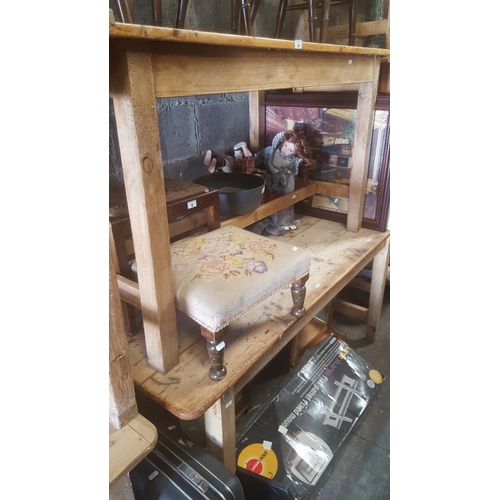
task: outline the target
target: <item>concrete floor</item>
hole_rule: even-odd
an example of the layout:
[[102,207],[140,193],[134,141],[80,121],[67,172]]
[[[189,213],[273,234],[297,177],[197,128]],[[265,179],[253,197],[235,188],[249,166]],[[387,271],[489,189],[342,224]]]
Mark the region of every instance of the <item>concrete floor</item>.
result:
[[[387,283],[381,315],[374,344],[370,344],[365,340],[366,324],[358,320],[339,314],[334,314],[333,327],[343,333],[347,334],[347,343],[372,366],[386,376],[377,395],[370,405],[360,426],[355,429],[334,457],[335,465],[328,480],[313,500],[386,500],[390,498],[390,289]],[[250,391],[253,406],[266,399],[282,381],[284,374],[274,377],[266,378],[253,384]],[[347,288],[340,296],[363,306],[368,306],[368,293]],[[326,320],[328,310],[324,309],[317,317]],[[251,498],[245,500],[257,500]]]

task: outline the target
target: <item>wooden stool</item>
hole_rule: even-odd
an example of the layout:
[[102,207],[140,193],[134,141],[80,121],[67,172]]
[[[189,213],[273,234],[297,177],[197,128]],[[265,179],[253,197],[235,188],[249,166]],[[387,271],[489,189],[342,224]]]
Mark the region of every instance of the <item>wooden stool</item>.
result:
[[[331,5],[349,4],[349,45],[354,45],[356,36],[355,32],[356,28],[356,0],[327,0],[323,1],[313,0],[293,5],[288,6],[288,0],[280,0],[275,34],[275,38],[279,38],[281,34],[284,22],[285,14],[287,11],[298,10],[308,10],[309,20],[309,27],[310,41],[315,42],[326,43],[326,37],[329,18],[329,13]],[[317,39],[316,34],[317,9],[321,9],[321,23],[319,40]]]
[[186,238],[171,245],[172,271],[175,291],[176,307],[200,325],[202,336],[206,338],[211,367],[208,375],[214,380],[220,380],[227,374],[223,362],[225,344],[223,341],[228,332],[228,325],[235,319],[277,291],[290,285],[293,304],[291,314],[298,318],[304,316],[305,284],[308,278],[311,258],[308,252],[302,249],[258,235],[237,227],[227,226],[202,235]]

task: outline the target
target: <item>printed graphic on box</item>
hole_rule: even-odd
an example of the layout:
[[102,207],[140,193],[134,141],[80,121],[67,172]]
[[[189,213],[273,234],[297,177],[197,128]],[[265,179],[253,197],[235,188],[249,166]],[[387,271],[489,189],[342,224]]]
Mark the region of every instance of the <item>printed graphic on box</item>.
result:
[[332,459],[377,392],[385,377],[350,348],[346,343],[332,336],[321,343],[301,369],[294,373],[284,387],[263,411],[242,437],[237,445],[238,466],[259,475],[288,485],[297,500],[304,500],[313,492],[319,481],[331,471]]

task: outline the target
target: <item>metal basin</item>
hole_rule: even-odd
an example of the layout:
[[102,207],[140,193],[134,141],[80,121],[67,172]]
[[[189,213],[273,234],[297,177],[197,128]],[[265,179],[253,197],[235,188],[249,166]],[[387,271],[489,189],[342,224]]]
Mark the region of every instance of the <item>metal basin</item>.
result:
[[262,202],[263,196],[265,189],[265,182],[264,178],[258,175],[248,174],[226,173],[215,173],[200,177],[192,181],[193,183],[208,187],[219,191],[220,213],[222,217],[232,217],[240,215],[244,215],[252,212],[258,208]]

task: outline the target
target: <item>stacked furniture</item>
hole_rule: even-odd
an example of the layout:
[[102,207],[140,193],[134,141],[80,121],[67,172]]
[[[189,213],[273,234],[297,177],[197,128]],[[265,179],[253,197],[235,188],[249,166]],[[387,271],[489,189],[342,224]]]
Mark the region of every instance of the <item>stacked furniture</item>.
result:
[[[374,341],[383,295],[389,248],[389,234],[361,228],[371,136],[381,57],[390,55],[388,50],[306,43],[298,51],[293,41],[256,38],[118,23],[110,27],[110,93],[113,97],[138,275],[138,284],[119,275],[118,284],[122,299],[142,309],[145,331],[129,342],[130,364],[136,389],[144,392],[178,418],[188,420],[204,416],[207,449],[235,472],[235,395],[286,345],[369,263],[373,261],[370,310],[367,322],[367,338]],[[359,91],[347,225],[305,216],[298,231],[286,235],[282,241],[306,250],[312,257],[303,315],[295,316],[290,309],[290,292],[284,290],[268,297],[234,320],[226,337],[224,365],[228,373],[221,380],[213,380],[207,375],[210,368],[206,344],[195,321],[176,310],[174,277],[155,98],[249,91],[250,149],[259,151],[264,145],[264,109],[266,89],[313,88],[324,84],[353,87]],[[260,206],[255,212],[222,222],[220,227],[244,227],[316,193],[335,193],[335,185],[313,182],[301,189]],[[218,74],[230,70],[232,79],[206,78],[207,74]]]

